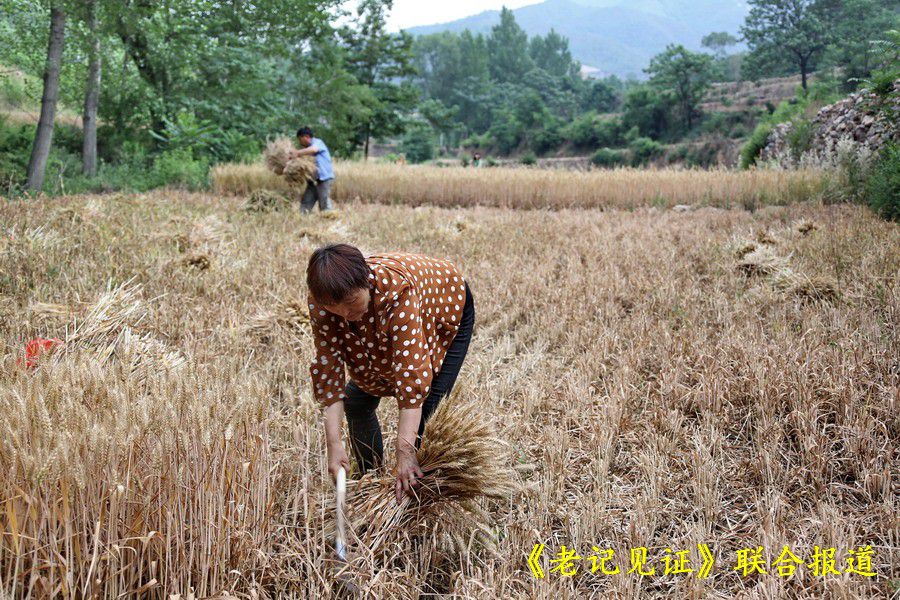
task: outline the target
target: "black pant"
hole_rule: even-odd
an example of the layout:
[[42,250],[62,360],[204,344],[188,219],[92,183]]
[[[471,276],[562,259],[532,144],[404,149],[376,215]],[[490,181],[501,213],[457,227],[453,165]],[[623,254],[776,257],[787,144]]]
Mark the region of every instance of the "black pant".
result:
[[[383,446],[382,433],[376,411],[381,398],[362,391],[352,379],[346,387],[345,393],[344,408],[349,430],[352,452],[361,473],[381,466],[383,459]],[[441,400],[451,392],[467,353],[473,330],[475,314],[473,298],[467,283],[466,288],[466,300],[458,332],[448,349],[443,363],[439,371],[434,375],[429,393],[422,407],[422,417],[418,432],[419,438],[416,443],[418,447],[427,420],[437,407]]]

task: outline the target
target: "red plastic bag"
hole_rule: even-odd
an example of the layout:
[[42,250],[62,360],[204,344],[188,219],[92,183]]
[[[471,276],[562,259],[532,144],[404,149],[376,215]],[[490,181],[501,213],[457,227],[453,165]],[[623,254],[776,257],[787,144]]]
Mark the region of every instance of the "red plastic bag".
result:
[[17,359],[16,364],[32,370],[37,367],[41,355],[52,351],[55,347],[65,345],[62,340],[54,338],[47,339],[41,338],[35,338],[26,343],[24,359]]

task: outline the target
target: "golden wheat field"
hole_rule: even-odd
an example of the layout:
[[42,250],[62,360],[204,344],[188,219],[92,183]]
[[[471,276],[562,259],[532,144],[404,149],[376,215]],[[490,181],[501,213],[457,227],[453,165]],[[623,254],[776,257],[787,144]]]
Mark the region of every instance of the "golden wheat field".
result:
[[[331,547],[333,489],[326,471],[322,427],[309,389],[308,366],[313,350],[305,316],[305,264],[312,249],[328,241],[349,241],[367,252],[405,250],[450,259],[464,271],[475,296],[477,329],[452,402],[474,402],[474,413],[508,445],[517,479],[514,492],[479,502],[490,531],[425,531],[367,553],[357,546],[350,575],[366,598],[893,598],[900,579],[898,516],[900,409],[900,229],[857,206],[807,203],[742,210],[741,174],[705,192],[676,181],[660,207],[606,203],[601,209],[513,210],[505,200],[459,202],[469,208],[388,205],[387,190],[401,189],[386,174],[370,194],[348,174],[340,197],[366,196],[366,202],[341,202],[337,214],[301,216],[296,209],[247,212],[244,197],[169,191],[0,203],[0,430],[0,596],[11,598],[337,598]],[[22,362],[26,342],[35,338],[60,338],[66,347],[38,357],[36,369]],[[797,559],[793,576],[781,576],[775,564],[786,545]],[[833,573],[816,574],[815,552],[834,548]],[[870,557],[873,576],[849,572],[851,552]],[[642,548],[654,575],[632,574],[632,551]],[[387,400],[381,412],[389,449],[397,407]],[[762,571],[739,569],[739,553],[757,550]],[[543,544],[540,579],[527,566],[536,544]],[[661,207],[681,201],[712,205],[681,213]],[[716,562],[705,577],[700,544],[710,549]],[[614,559],[593,570],[590,558],[610,550]],[[564,546],[582,560],[555,563]],[[434,204],[449,205],[450,191],[440,191]],[[351,524],[379,516],[356,514]]]
[[[383,164],[371,162],[338,162],[334,194],[338,201],[371,202],[417,206],[424,205],[452,208],[482,206],[525,209],[593,208],[598,209],[628,209],[641,206],[672,207],[678,205],[705,205],[728,208],[739,207],[754,209],[759,206],[787,204],[820,197],[827,186],[830,178],[822,171],[753,170],[749,171],[721,170],[630,169],[596,170],[586,172],[515,168],[470,168]],[[288,184],[260,164],[220,164],[211,169],[211,179],[214,191],[223,194],[247,194],[260,189],[291,193]]]

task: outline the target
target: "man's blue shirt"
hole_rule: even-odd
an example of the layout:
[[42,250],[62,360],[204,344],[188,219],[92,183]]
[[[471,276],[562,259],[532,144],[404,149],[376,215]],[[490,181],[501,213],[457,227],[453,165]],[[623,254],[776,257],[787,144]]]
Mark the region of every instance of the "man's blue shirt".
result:
[[318,179],[323,181],[327,180],[334,179],[334,174],[333,165],[330,153],[325,143],[320,138],[313,138],[311,142],[311,146],[319,150],[315,155],[316,166],[318,171]]

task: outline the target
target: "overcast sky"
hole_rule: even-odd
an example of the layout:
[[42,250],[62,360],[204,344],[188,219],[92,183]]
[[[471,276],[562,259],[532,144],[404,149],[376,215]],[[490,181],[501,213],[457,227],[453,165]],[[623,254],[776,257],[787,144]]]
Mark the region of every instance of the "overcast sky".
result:
[[503,6],[514,8],[537,3],[542,0],[508,0],[504,1],[480,0],[395,0],[389,23],[392,30],[398,30],[420,25],[427,25],[451,21],[488,10],[498,10]]

